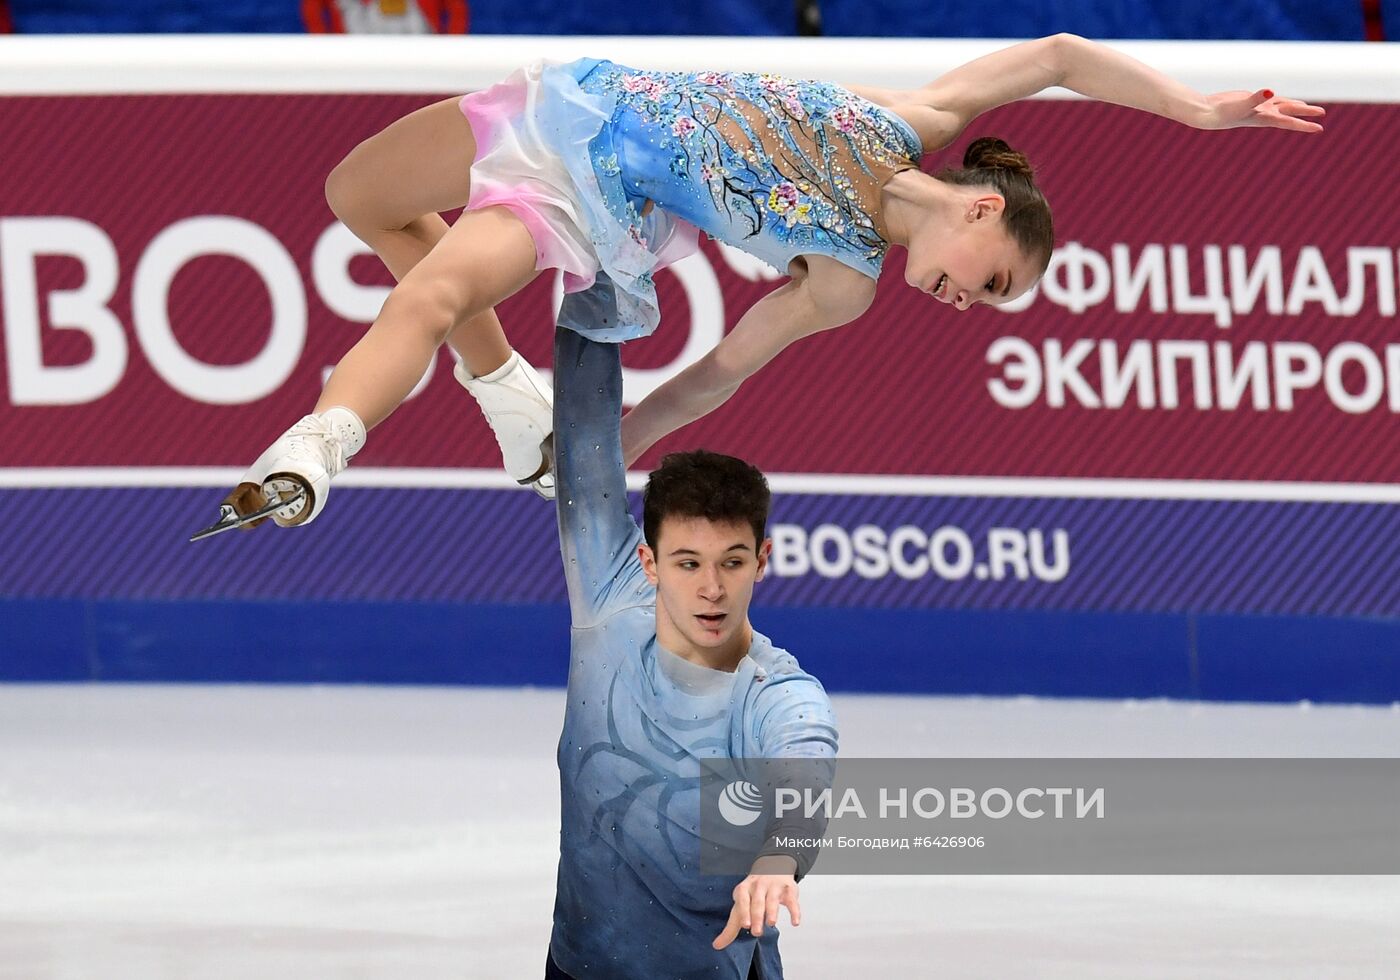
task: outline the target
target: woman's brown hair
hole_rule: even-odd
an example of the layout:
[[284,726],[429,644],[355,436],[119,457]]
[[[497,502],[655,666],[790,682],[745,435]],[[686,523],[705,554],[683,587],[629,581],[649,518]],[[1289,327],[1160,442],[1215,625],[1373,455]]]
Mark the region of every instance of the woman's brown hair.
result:
[[980,137],[967,146],[961,169],[947,168],[934,175],[950,184],[970,186],[991,186],[1002,196],[1006,203],[1002,219],[1009,233],[1028,257],[1040,258],[1042,270],[1048,264],[1054,245],[1053,221],[1048,203],[1035,182],[1034,170],[1025,154],[1014,150],[1004,140],[994,137]]

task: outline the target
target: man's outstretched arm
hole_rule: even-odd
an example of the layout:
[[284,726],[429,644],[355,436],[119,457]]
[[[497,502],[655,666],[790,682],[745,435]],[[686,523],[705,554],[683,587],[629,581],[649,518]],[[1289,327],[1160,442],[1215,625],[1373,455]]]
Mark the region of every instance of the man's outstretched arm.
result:
[[567,328],[556,328],[554,365],[554,458],[557,492],[556,503],[562,554],[575,626],[593,625],[604,608],[626,591],[635,592],[643,580],[636,551],[641,535],[627,508],[625,476],[621,445],[622,374],[619,345],[594,342]]

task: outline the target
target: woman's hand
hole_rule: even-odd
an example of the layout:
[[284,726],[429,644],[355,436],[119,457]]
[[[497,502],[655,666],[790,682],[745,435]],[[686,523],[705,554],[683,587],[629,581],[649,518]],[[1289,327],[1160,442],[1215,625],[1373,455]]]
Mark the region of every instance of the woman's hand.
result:
[[1252,126],[1282,129],[1299,132],[1314,133],[1323,131],[1322,124],[1310,120],[1325,115],[1325,109],[1299,100],[1275,95],[1270,89],[1256,91],[1230,91],[1207,96],[1205,116],[1196,126],[1202,129],[1223,129]]

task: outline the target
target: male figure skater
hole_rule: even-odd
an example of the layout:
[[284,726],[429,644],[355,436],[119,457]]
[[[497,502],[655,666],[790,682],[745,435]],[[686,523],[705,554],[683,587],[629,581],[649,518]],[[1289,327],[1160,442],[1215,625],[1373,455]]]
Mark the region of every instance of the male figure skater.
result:
[[[565,720],[558,751],[561,782],[561,850],[553,931],[545,976],[554,980],[778,980],[783,976],[775,928],[781,904],[795,926],[801,921],[796,879],[807,870],[805,855],[766,854],[743,880],[700,873],[700,760],[734,758],[835,759],[837,735],[828,698],[817,680],[750,626],[747,613],[754,585],[764,574],[771,545],[765,533],[770,491],[761,473],[741,460],[704,452],[671,455],[650,477],[644,500],[645,539],[627,509],[620,431],[622,385],[619,346],[591,341],[564,327],[556,332],[554,443],[559,527],[572,616],[571,654]],[[612,291],[596,289],[565,302],[597,302]]]

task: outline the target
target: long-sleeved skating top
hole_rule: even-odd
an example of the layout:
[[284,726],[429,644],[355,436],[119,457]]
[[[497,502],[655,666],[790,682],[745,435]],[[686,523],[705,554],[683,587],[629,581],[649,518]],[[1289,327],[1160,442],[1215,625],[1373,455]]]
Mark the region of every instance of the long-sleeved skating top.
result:
[[[795,659],[756,632],[747,655],[733,673],[702,668],[658,646],[655,590],[643,573],[637,550],[643,535],[628,511],[620,440],[621,376],[619,348],[559,328],[555,348],[555,452],[558,521],[572,615],[571,651],[565,720],[558,751],[561,786],[561,853],[551,949],[558,966],[574,977],[604,980],[746,980],[753,957],[759,956],[765,980],[782,977],[775,928],[756,940],[746,933],[723,952],[710,947],[727,922],[738,878],[700,874],[699,779],[702,759],[787,758],[835,759],[837,734],[828,697],[816,679],[801,670]],[[564,302],[593,302],[586,315],[597,315],[611,293],[605,282]]]

